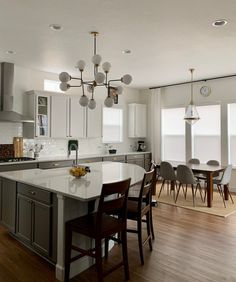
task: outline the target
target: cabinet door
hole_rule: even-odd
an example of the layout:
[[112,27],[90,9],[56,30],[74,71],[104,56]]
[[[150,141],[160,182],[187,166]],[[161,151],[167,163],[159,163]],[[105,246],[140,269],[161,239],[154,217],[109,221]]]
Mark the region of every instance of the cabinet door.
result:
[[134,159],[132,160],[127,160],[127,163],[134,164],[135,164],[144,168],[144,158],[143,160],[141,159]]
[[86,131],[85,133],[86,126],[85,128],[86,124],[85,120],[86,118],[86,108],[81,106],[79,103],[79,97],[71,97],[69,101],[69,137],[84,138],[86,137]]
[[48,256],[50,255],[50,251],[51,225],[50,217],[51,213],[51,207],[42,203],[35,201],[33,202],[32,223],[32,245],[40,252]]
[[38,137],[49,137],[50,128],[49,121],[50,115],[49,117],[50,101],[50,96],[36,95],[35,100],[36,98],[36,117],[35,136]]
[[101,104],[97,103],[97,105],[95,109],[93,110],[87,109],[87,136],[88,138],[92,137],[94,138],[98,137],[102,137],[102,108]]
[[146,105],[138,104],[140,105],[136,105],[135,110],[135,136],[140,138],[141,137],[146,137]]
[[67,97],[63,96],[52,96],[51,99],[51,137],[56,138],[64,138],[68,136],[67,129]]
[[129,119],[128,121],[129,129],[128,133],[129,137],[136,138],[141,138],[146,137],[146,126],[147,128],[146,119],[146,105],[142,104],[129,104]]
[[31,243],[32,231],[31,227],[32,225],[32,200],[27,197],[18,194],[17,199],[17,236],[24,241],[29,244]]
[[15,233],[16,217],[15,215],[16,211],[16,183],[17,182],[6,179],[2,179],[1,184],[2,193],[1,194],[1,201],[2,205],[1,212],[1,221],[3,224],[5,226],[11,231]]

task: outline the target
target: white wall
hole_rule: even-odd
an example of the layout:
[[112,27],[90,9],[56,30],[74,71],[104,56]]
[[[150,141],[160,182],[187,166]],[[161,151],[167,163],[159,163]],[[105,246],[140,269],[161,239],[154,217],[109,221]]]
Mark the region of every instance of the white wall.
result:
[[[44,79],[54,80],[58,80],[58,74],[49,73],[40,71],[27,69],[20,66],[15,66],[15,102],[14,107],[16,111],[23,113],[23,100],[24,92],[31,90],[44,90]],[[112,145],[120,152],[124,152],[131,151],[136,144],[137,140],[128,138],[127,118],[128,110],[128,103],[146,103],[146,95],[142,94],[138,89],[130,88],[125,87],[122,95],[119,95],[119,102],[118,106],[123,108],[124,112],[124,133],[123,131],[124,142]],[[67,154],[67,139],[40,139],[36,140],[31,140],[27,143],[35,143],[33,142],[43,143],[45,148],[41,153],[42,156],[65,155]],[[15,136],[21,136],[22,132],[22,125],[19,124],[0,122],[0,143],[12,143],[12,138]],[[80,153],[83,154],[89,153],[90,154],[103,152],[103,146],[101,138],[95,138],[93,139],[83,139],[79,140],[80,146]],[[107,94],[104,87],[98,87],[95,92],[95,100],[103,102]],[[81,95],[81,88],[72,88],[66,93],[74,95]]]
[[[194,85],[194,103],[197,105],[221,104],[221,157],[222,165],[228,165],[228,147],[227,124],[227,103],[236,103],[236,78],[225,78],[227,79],[222,79],[196,83]],[[182,85],[163,88],[161,89],[162,101],[162,108],[181,107],[186,106],[190,101],[190,84]],[[202,85],[207,85],[211,87],[211,93],[209,97],[204,97],[200,95],[200,89]],[[231,186],[236,189],[236,169],[235,167],[232,177]],[[150,110],[150,90],[146,90],[141,93],[148,95],[148,106]],[[148,142],[150,142],[150,130],[149,128]],[[188,157],[191,152],[186,152]],[[149,125],[151,118],[149,114]],[[188,151],[192,148],[186,147]]]

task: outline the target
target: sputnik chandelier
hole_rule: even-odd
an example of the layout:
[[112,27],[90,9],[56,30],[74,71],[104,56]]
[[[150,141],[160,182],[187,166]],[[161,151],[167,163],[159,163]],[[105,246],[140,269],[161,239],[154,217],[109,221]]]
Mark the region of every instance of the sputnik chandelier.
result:
[[[90,32],[94,39],[94,54],[92,58],[92,62],[94,65],[94,76],[93,80],[87,81],[83,80],[83,73],[86,64],[84,60],[79,60],[76,67],[80,72],[80,77],[71,77],[67,72],[63,72],[59,74],[59,80],[61,81],[60,86],[61,91],[66,91],[72,87],[82,87],[82,95],[79,101],[80,105],[85,107],[88,106],[91,110],[96,108],[96,102],[94,98],[94,91],[96,87],[104,86],[107,92],[107,96],[104,102],[106,107],[112,107],[114,103],[114,96],[122,94],[123,90],[122,86],[117,86],[111,85],[112,83],[121,82],[127,85],[131,83],[132,79],[132,75],[126,74],[122,77],[120,79],[116,79],[108,80],[108,74],[112,65],[108,62],[103,62],[102,66],[104,73],[99,71],[99,67],[103,58],[100,55],[96,53],[96,46],[97,44],[96,39],[98,35],[98,32]],[[68,84],[69,80],[74,80],[72,79],[81,81],[79,85],[72,85]],[[90,100],[85,93],[85,86],[87,87],[87,91],[92,95]]]

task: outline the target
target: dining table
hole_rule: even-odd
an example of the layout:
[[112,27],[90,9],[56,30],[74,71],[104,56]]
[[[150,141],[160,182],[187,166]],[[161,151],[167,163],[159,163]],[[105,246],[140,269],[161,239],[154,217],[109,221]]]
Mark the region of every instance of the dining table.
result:
[[[212,207],[213,193],[213,177],[219,173],[224,171],[226,167],[227,166],[217,165],[210,165],[201,163],[199,164],[193,164],[186,162],[167,160],[172,166],[176,170],[178,165],[185,165],[192,169],[193,173],[198,173],[203,175],[206,177],[207,199],[207,207],[211,208]],[[224,193],[225,201],[229,199],[228,189],[224,185]],[[160,163],[158,165],[160,168]]]

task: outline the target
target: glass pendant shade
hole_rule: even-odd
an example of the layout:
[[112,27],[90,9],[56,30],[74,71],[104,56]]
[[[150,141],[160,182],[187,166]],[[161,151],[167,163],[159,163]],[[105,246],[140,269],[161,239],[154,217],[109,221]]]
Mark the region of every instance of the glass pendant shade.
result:
[[71,76],[66,72],[61,72],[59,75],[59,80],[62,82],[68,82],[71,78]]
[[107,107],[112,107],[114,103],[114,99],[112,97],[108,96],[107,97],[104,102],[104,105]]
[[92,60],[93,64],[99,66],[101,62],[102,58],[100,55],[96,54],[92,57]]
[[78,67],[80,71],[83,71],[85,67],[86,64],[85,61],[81,60],[79,60],[77,64],[77,69]]
[[100,72],[98,72],[95,76],[95,81],[99,84],[103,83],[105,79],[105,77],[104,73]]
[[93,98],[91,99],[90,100],[88,104],[88,108],[92,110],[96,108],[96,102]]
[[196,108],[196,106],[191,103],[187,106],[185,114],[184,119],[187,123],[191,125],[197,122],[200,118],[198,112]]
[[89,100],[87,96],[83,95],[82,95],[79,101],[79,104],[84,107],[88,105]]
[[61,91],[67,91],[68,89],[68,84],[65,82],[61,82],[59,86]]

